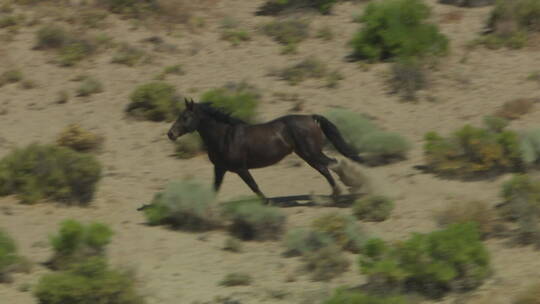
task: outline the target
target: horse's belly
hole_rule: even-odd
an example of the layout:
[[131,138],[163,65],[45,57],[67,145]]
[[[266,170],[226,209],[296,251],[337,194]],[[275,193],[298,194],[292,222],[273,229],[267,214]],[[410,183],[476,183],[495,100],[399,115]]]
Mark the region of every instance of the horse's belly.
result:
[[255,147],[249,150],[246,156],[246,162],[249,168],[259,168],[269,166],[275,164],[280,161],[293,151],[292,147],[289,146],[282,143],[269,143],[266,145],[262,145],[258,147]]

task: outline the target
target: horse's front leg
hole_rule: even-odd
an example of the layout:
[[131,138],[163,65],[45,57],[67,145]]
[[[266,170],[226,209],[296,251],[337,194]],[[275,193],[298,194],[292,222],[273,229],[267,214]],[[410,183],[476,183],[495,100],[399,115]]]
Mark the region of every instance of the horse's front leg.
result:
[[257,184],[250,173],[247,169],[242,170],[235,171],[242,179],[250,188],[250,189],[262,199],[265,204],[269,204],[270,202],[266,197],[260,190]]
[[215,166],[214,167],[214,189],[216,193],[218,192],[220,188],[223,181],[224,176],[227,171],[227,170],[221,167]]

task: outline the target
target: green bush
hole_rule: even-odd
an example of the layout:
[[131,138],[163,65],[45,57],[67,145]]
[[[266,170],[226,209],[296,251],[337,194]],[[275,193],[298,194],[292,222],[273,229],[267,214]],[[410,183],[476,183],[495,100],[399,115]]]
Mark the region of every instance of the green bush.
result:
[[84,38],[78,37],[74,34],[68,32],[62,27],[55,25],[45,25],[36,32],[36,49],[53,49],[57,50],[59,58],[58,59],[58,63],[63,66],[70,66],[74,65],[81,60],[90,55],[95,51],[95,45],[90,41]]
[[305,262],[305,267],[310,273],[311,271],[312,279],[316,281],[328,281],[348,270],[350,263],[341,250],[337,245],[331,243],[331,245],[323,247],[315,251],[306,253],[303,258]]
[[353,217],[346,215],[342,215],[336,212],[331,212],[317,218],[313,221],[311,226],[314,231],[320,232],[330,236],[339,247],[355,252],[360,251],[366,239],[366,236]]
[[428,55],[441,55],[446,53],[448,46],[448,39],[439,32],[436,25],[425,23],[430,15],[430,8],[420,0],[391,0],[380,2],[372,2],[365,8],[364,13],[360,20],[364,25],[356,34],[350,42],[353,49],[353,57],[375,61],[398,57],[422,57]]
[[0,283],[8,280],[8,274],[10,271],[12,266],[16,264],[18,260],[17,251],[16,245],[14,241],[5,231],[0,229]]
[[380,130],[375,124],[364,115],[343,109],[333,109],[323,115],[336,125],[346,142],[354,149],[356,153],[361,153],[367,160],[373,164],[379,164],[394,159],[404,158],[411,146],[406,139],[399,134]]
[[533,243],[540,246],[540,180],[534,179],[527,175],[515,175],[513,178],[503,184],[501,195],[504,201],[499,207],[500,214],[506,219],[514,221],[518,223],[517,234],[517,240],[522,243],[527,244]]
[[180,102],[180,98],[176,93],[174,86],[163,82],[151,82],[139,86],[133,91],[130,97],[131,101],[125,109],[128,114],[138,118],[155,121],[171,121],[177,118],[184,106],[184,102]]
[[379,284],[388,290],[413,290],[424,293],[430,296],[437,297],[448,291],[456,291],[473,289],[479,286],[491,274],[489,254],[481,241],[475,224],[471,223],[464,224],[454,224],[443,230],[435,231],[428,234],[415,234],[406,241],[392,245],[386,243],[379,239],[373,239],[368,241],[359,260],[361,272],[367,275],[370,282],[374,284]]
[[309,230],[297,228],[289,231],[285,234],[284,244],[286,248],[286,252],[284,254],[287,256],[294,256],[305,255],[311,252],[314,252],[324,247],[326,247],[334,243],[332,237],[325,233],[320,231]]
[[353,208],[353,213],[358,219],[372,221],[383,221],[387,219],[390,215],[395,205],[392,199],[385,196],[379,195],[371,195],[364,198],[358,200],[354,203]]
[[40,304],[65,304],[69,303],[86,304],[94,304],[98,303],[109,304],[140,304],[145,303],[144,299],[136,293],[135,279],[132,274],[127,272],[109,269],[106,260],[100,257],[92,257],[80,263],[72,265],[68,270],[57,273],[46,274],[41,277],[34,290],[34,294]]
[[200,136],[198,133],[189,133],[191,134],[186,134],[179,138],[175,142],[175,153],[176,157],[183,159],[188,159],[193,157],[205,150],[204,145]]
[[428,132],[425,136],[424,154],[429,168],[435,172],[446,175],[467,177],[472,176],[476,176],[489,173],[497,173],[520,170],[522,165],[520,145],[518,136],[515,132],[507,130],[496,132],[487,129],[474,127],[466,125],[447,138],[441,136],[435,132]]
[[225,276],[219,283],[219,285],[224,286],[237,286],[250,285],[252,281],[252,279],[250,275],[245,273],[233,272],[235,273],[230,273]]
[[261,200],[257,198],[248,198],[227,202],[224,208],[224,215],[232,221],[230,229],[232,234],[241,239],[246,240],[274,240],[279,239],[284,230],[286,217],[280,209],[262,204]]
[[192,180],[187,180],[183,181],[176,181],[170,182],[162,192],[156,193],[148,208],[144,208],[144,213],[150,225],[168,224],[175,228],[197,231],[211,229],[218,225],[220,221],[219,215],[216,209],[215,192],[208,186]]
[[93,256],[103,256],[105,253],[105,246],[109,243],[113,233],[111,229],[106,225],[97,222],[84,225],[75,220],[67,220],[61,223],[58,234],[50,236],[50,242],[54,250],[54,255],[50,262],[52,269],[66,269],[71,265],[82,261]]
[[502,0],[497,2],[491,13],[487,23],[487,27],[491,33],[479,40],[490,48],[497,48],[503,46],[511,48],[520,48],[526,45],[528,40],[528,34],[540,31],[540,2],[536,0]]
[[286,68],[279,72],[279,76],[283,79],[287,81],[291,85],[295,85],[309,78],[320,78],[324,77],[327,73],[327,66],[321,61],[314,57],[310,57],[291,66]]
[[363,292],[359,291],[348,290],[344,288],[338,288],[332,296],[324,301],[323,304],[388,304],[405,304],[409,303],[406,299],[400,296],[374,295],[367,294]]
[[101,165],[94,156],[78,152],[68,148],[49,145],[32,144],[24,148],[18,148],[0,160],[0,195],[17,194],[24,203],[33,203],[42,199],[52,199],[68,203],[86,204],[92,200],[98,182],[101,177]]
[[233,46],[237,46],[242,42],[251,40],[251,38],[248,32],[244,30],[234,29],[227,29],[222,32],[221,37],[222,40],[229,41]]
[[229,83],[223,87],[209,90],[202,94],[201,99],[200,97],[201,102],[209,102],[215,107],[223,110],[236,118],[250,122],[255,119],[256,111],[261,98],[260,94],[256,88],[244,82],[238,83]]
[[314,9],[318,11],[322,14],[329,14],[333,6],[338,0],[268,0],[259,9],[258,13],[264,15],[274,15],[286,10],[297,9]]

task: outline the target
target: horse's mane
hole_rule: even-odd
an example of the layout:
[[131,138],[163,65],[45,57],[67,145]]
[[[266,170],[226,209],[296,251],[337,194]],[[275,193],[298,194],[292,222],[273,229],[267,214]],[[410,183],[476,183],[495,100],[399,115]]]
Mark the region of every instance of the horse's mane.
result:
[[246,124],[248,123],[240,119],[233,117],[232,117],[230,113],[226,113],[221,109],[219,109],[215,107],[209,102],[201,102],[203,103],[198,103],[197,106],[206,114],[210,116],[216,120],[220,122],[225,123],[232,125]]

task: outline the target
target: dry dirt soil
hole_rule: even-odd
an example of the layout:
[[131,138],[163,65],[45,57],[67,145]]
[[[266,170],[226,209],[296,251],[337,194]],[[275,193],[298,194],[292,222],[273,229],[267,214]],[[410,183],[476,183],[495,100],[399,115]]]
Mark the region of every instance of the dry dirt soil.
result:
[[[230,297],[245,303],[317,303],[337,286],[360,284],[366,280],[358,271],[355,255],[347,255],[353,265],[348,272],[328,283],[315,282],[297,269],[303,264],[298,258],[282,258],[283,247],[280,242],[244,242],[241,254],[222,250],[227,232],[190,233],[146,226],[144,216],[135,209],[148,201],[171,180],[192,177],[211,183],[212,167],[204,154],[185,161],[172,157],[174,146],[165,135],[170,124],[128,120],[123,111],[135,86],[151,81],[166,66],[181,64],[186,73],[182,75],[168,75],[165,80],[174,85],[181,94],[197,98],[208,89],[244,80],[258,87],[263,95],[258,114],[261,122],[290,112],[295,103],[278,99],[274,93],[297,94],[304,102],[302,113],[322,113],[336,106],[371,115],[385,129],[402,133],[414,146],[405,161],[378,167],[361,167],[379,193],[393,197],[397,205],[390,219],[380,223],[359,223],[371,234],[391,240],[405,239],[411,232],[428,232],[437,228],[433,213],[461,200],[482,200],[493,206],[500,202],[500,184],[511,176],[505,175],[489,180],[463,182],[443,179],[416,171],[413,166],[423,164],[422,135],[431,130],[446,134],[467,123],[479,126],[484,115],[492,113],[505,102],[518,98],[538,97],[540,83],[527,80],[527,76],[540,70],[540,51],[535,43],[521,50],[467,48],[468,43],[479,35],[491,8],[461,8],[439,4],[434,0],[427,1],[433,9],[432,19],[451,40],[451,51],[431,74],[430,85],[415,103],[401,101],[398,95],[390,94],[387,82],[388,64],[361,65],[344,60],[351,50],[346,44],[360,25],[353,22],[353,16],[361,12],[366,3],[341,2],[331,15],[303,14],[310,22],[312,37],[299,44],[297,54],[281,55],[282,46],[257,31],[260,25],[275,18],[254,15],[262,0],[223,0],[202,2],[200,7],[191,7],[192,19],[187,25],[159,25],[108,15],[102,28],[88,29],[86,33],[105,33],[116,42],[126,42],[147,50],[153,62],[132,67],[110,63],[115,50],[104,50],[72,67],[60,67],[52,62],[53,52],[33,50],[36,32],[43,23],[54,22],[75,28],[83,6],[74,2],[70,5],[15,7],[15,13],[25,14],[30,22],[13,33],[0,28],[0,72],[16,68],[37,85],[25,90],[19,83],[0,86],[0,156],[33,142],[50,143],[71,122],[105,136],[104,149],[97,156],[105,168],[95,198],[88,207],[63,207],[50,202],[22,206],[15,197],[0,197],[0,226],[16,239],[20,253],[37,263],[29,274],[16,274],[12,283],[0,285],[0,304],[29,304],[38,302],[23,286],[33,285],[48,270],[40,265],[52,255],[47,240],[63,219],[72,218],[85,222],[95,220],[109,224],[116,232],[107,252],[113,265],[134,269],[150,304],[209,302],[218,297]],[[503,240],[486,240],[496,272],[483,286],[467,295],[448,295],[436,303],[509,303],[516,294],[540,279],[540,253],[529,247],[508,247]],[[322,176],[305,164],[296,167],[297,158],[291,156],[275,166],[253,171],[253,175],[267,196],[276,196],[309,193],[326,194],[331,191]],[[273,70],[293,64],[309,56],[315,56],[344,75],[337,89],[326,88],[323,80],[309,80],[293,87],[271,74]],[[335,210],[327,206],[283,208],[288,217],[287,229],[309,225],[312,218]],[[250,33],[251,40],[234,46],[220,38],[222,20],[227,17],[239,21],[241,27]],[[80,75],[91,75],[104,84],[104,92],[86,97],[76,97],[75,90],[80,84],[72,79]],[[227,175],[218,200],[250,194],[250,190],[237,176]],[[247,272],[253,276],[253,285],[245,287],[221,287],[217,283],[231,271]],[[540,111],[534,109],[509,126],[513,129],[535,126],[540,117]],[[164,52],[141,40],[157,35],[172,47]],[[335,39],[326,41],[315,37],[315,32],[326,25],[332,29]],[[56,104],[58,91],[67,91],[70,97],[66,104]],[[349,209],[342,209],[338,212],[349,213]]]

